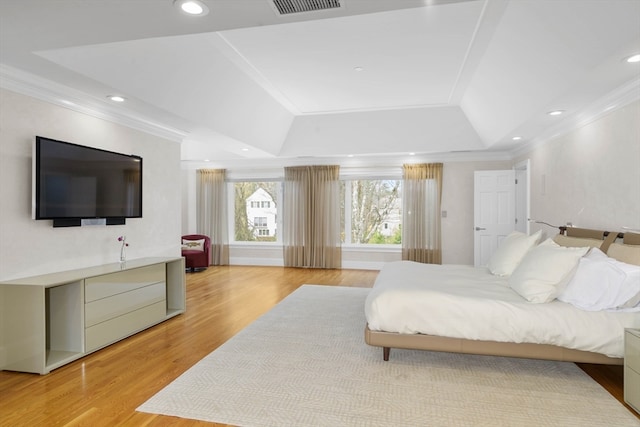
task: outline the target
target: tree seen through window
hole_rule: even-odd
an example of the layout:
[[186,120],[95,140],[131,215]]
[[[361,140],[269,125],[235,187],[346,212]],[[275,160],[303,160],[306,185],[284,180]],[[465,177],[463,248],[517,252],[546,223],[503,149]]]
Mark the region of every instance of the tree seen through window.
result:
[[401,180],[354,180],[347,183],[346,189],[350,187],[351,193],[351,201],[350,218],[346,217],[345,221],[350,219],[351,237],[350,243],[365,244],[401,244],[401,221],[402,217],[401,210]]

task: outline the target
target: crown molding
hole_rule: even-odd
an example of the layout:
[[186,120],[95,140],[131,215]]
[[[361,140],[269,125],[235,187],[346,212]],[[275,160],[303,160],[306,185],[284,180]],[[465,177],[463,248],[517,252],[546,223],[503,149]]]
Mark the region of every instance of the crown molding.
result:
[[181,142],[187,136],[188,132],[164,125],[134,114],[129,111],[123,111],[109,104],[104,100],[72,88],[5,65],[0,63],[0,88],[5,89],[28,96],[81,113],[128,127],[175,142]]
[[270,171],[281,170],[285,167],[294,166],[317,165],[339,165],[342,170],[363,175],[380,175],[381,171],[388,171],[392,175],[405,164],[439,162],[445,163],[466,162],[513,161],[513,156],[505,151],[462,151],[460,152],[434,153],[417,154],[413,156],[405,154],[356,155],[352,157],[341,156],[327,157],[277,158],[213,160],[209,161],[199,160],[181,160],[181,169],[186,170],[209,168],[218,168],[239,174],[243,179],[249,176],[255,177],[262,176],[272,176]]
[[561,122],[536,137],[528,143],[521,146],[514,150],[510,151],[513,158],[519,157],[532,151],[539,146],[543,145],[550,141],[595,121],[627,105],[640,99],[640,78],[629,81],[582,109],[567,117]]

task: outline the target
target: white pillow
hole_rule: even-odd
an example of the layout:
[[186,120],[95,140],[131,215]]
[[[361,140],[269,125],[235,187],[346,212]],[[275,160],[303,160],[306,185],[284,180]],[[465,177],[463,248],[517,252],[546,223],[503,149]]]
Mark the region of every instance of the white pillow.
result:
[[497,249],[488,262],[487,267],[492,274],[499,276],[510,276],[515,269],[529,250],[538,243],[541,237],[541,229],[530,236],[521,232],[515,231],[511,233],[502,241]]
[[640,266],[635,266],[623,263],[608,257],[598,249],[594,248],[584,257],[580,261],[575,274],[566,287],[558,296],[558,300],[571,304],[579,308],[590,311],[611,310],[634,307],[640,299]]
[[590,249],[586,247],[579,248],[573,247],[562,247],[558,245],[551,239],[547,240],[529,251],[512,274],[508,281],[509,286],[515,291],[530,302],[535,303],[546,303],[552,301],[563,289],[574,273],[580,259]]
[[204,239],[194,240],[189,240],[183,239],[182,242],[182,249],[188,250],[199,251],[204,251],[204,244],[205,240]]

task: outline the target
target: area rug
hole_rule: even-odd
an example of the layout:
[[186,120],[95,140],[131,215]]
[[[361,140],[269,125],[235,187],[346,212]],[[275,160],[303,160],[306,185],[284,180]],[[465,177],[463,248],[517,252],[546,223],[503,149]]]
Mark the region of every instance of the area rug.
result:
[[364,301],[370,289],[308,285],[304,285],[286,298],[275,307],[195,365],[138,408],[139,411],[241,426],[581,426],[640,426],[640,421],[573,363],[394,349],[388,362],[382,361],[382,350],[364,344]]

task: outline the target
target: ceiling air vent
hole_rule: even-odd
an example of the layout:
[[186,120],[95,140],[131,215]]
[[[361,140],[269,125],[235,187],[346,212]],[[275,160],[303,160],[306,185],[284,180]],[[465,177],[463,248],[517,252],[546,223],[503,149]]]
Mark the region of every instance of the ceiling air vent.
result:
[[345,0],[270,0],[270,1],[277,12],[281,15],[288,15],[296,13],[310,12],[323,10],[338,9],[343,7],[342,4]]

